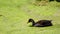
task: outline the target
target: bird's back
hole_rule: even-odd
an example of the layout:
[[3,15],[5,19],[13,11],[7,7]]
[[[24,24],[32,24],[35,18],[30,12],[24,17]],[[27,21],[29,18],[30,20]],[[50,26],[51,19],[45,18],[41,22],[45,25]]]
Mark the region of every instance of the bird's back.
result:
[[41,25],[47,26],[51,26],[52,25],[51,20],[41,20],[37,22],[35,22]]

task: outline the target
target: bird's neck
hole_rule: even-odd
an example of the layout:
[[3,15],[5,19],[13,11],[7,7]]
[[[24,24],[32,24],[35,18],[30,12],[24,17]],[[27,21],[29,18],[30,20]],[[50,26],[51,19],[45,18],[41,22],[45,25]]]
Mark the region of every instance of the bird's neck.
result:
[[33,19],[32,24],[33,27],[35,25],[35,21]]

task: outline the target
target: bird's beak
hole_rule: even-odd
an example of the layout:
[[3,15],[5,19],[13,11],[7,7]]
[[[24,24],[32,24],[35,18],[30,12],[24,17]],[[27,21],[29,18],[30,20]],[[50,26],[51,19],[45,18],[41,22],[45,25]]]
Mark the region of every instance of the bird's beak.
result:
[[27,24],[29,23],[28,21]]

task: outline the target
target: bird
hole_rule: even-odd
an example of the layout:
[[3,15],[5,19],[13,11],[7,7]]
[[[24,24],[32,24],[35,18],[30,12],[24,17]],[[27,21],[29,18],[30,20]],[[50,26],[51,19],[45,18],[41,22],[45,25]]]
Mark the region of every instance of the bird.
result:
[[51,21],[53,20],[40,20],[36,22],[32,19],[30,18],[27,23],[30,23],[31,21],[32,25],[32,26],[37,27],[41,27],[52,26],[52,25]]

